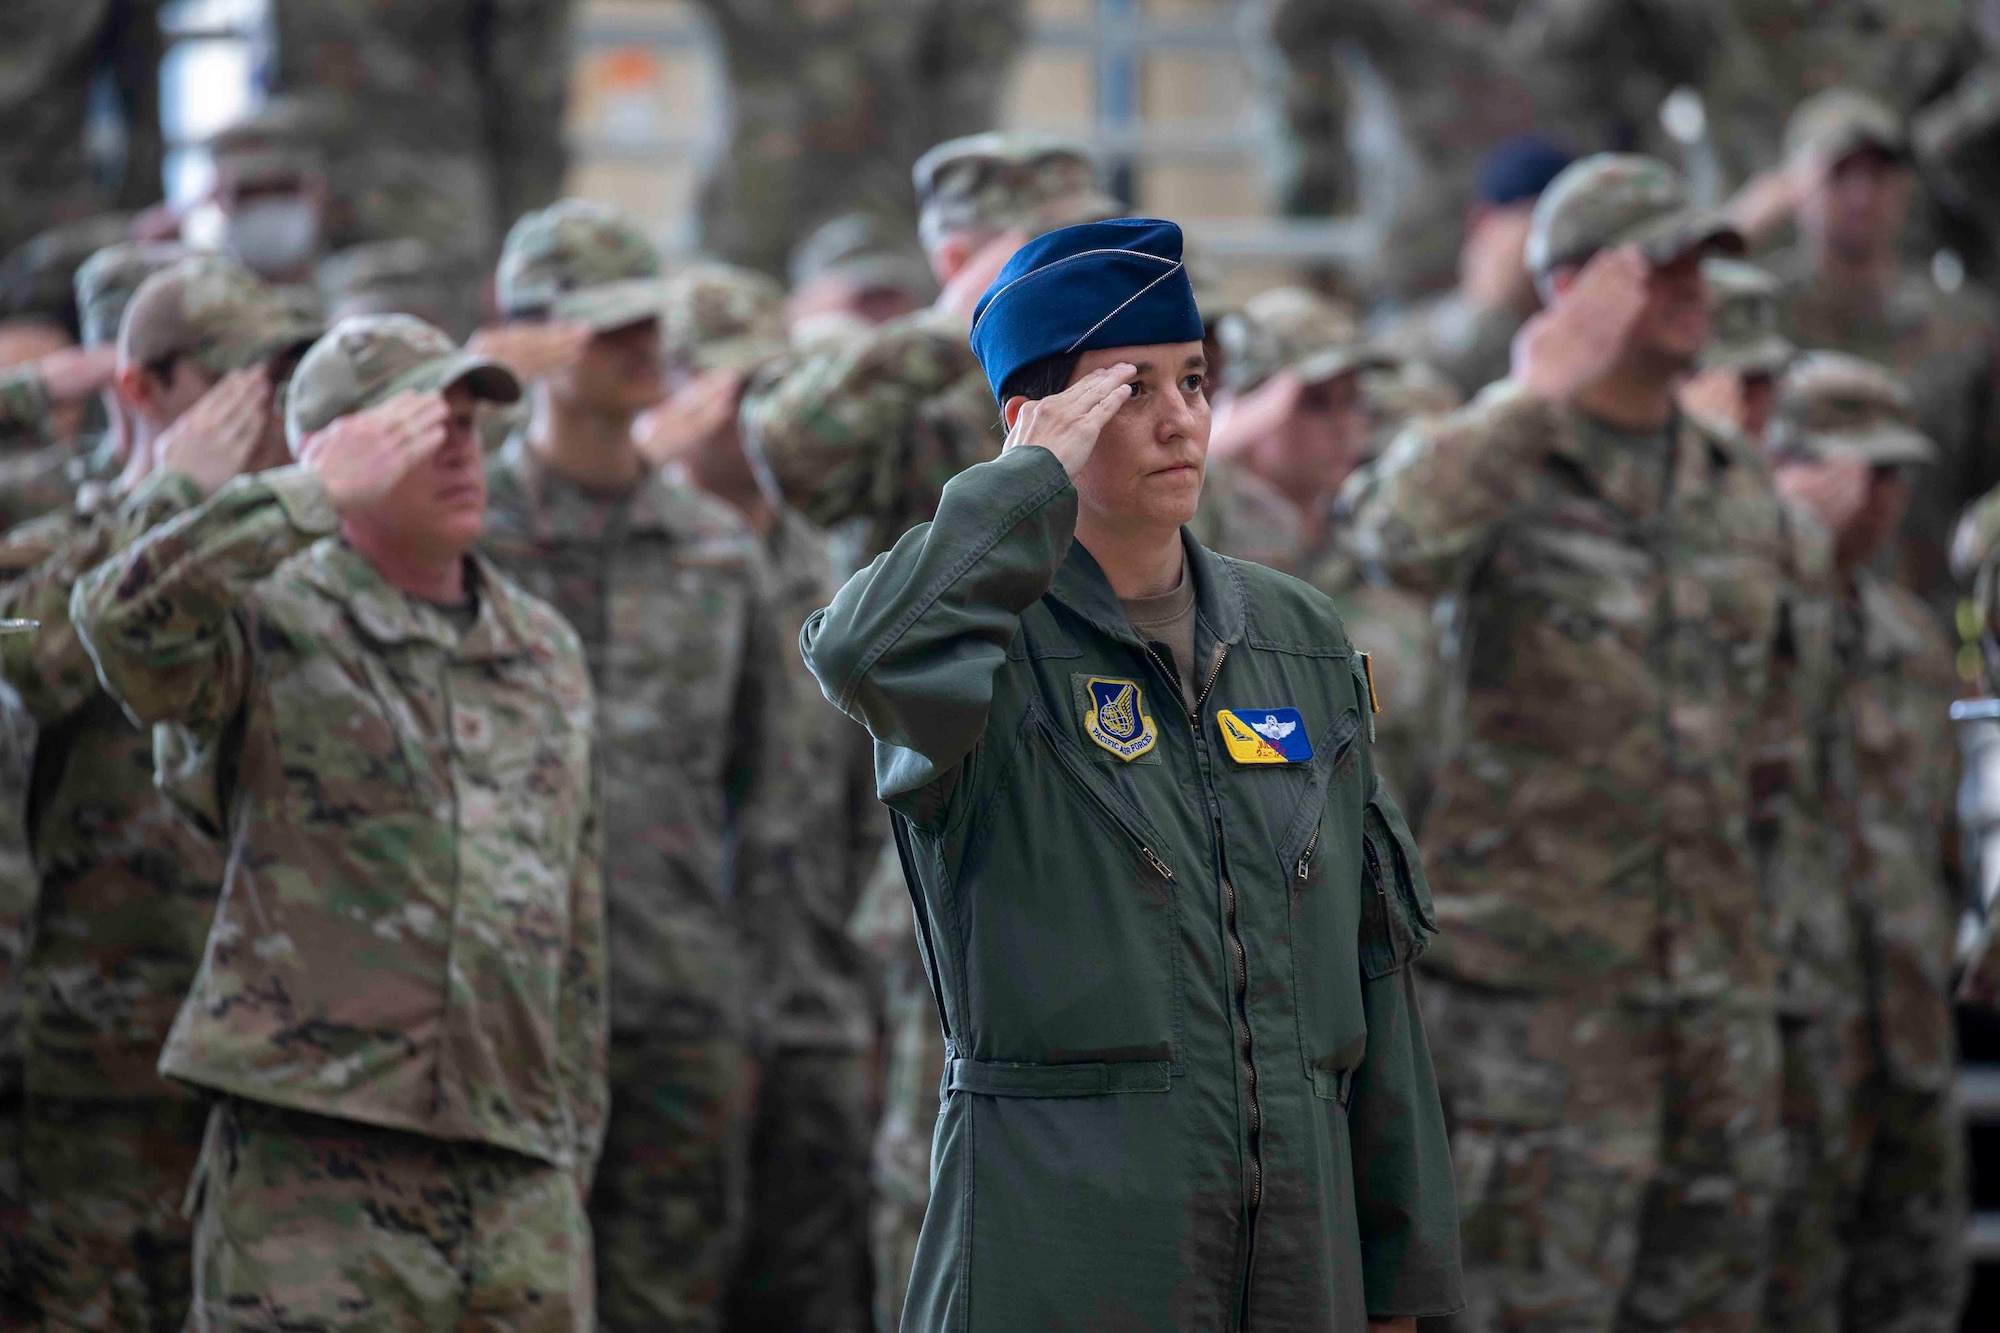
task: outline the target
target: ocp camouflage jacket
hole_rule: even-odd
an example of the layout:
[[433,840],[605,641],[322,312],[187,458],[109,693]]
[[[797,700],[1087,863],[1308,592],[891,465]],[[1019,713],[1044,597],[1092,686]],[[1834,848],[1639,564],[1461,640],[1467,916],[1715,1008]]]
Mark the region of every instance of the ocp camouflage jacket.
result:
[[472,562],[478,616],[463,637],[440,610],[400,593],[335,533],[338,518],[315,475],[291,467],[233,481],[200,507],[162,526],[78,583],[71,612],[107,686],[141,723],[166,724],[158,761],[177,801],[216,828],[229,849],[225,879],[202,965],[166,1045],[162,1072],[222,1093],[440,1138],[483,1141],[586,1171],[598,1150],[605,1105],[605,962],[591,759],[592,693],[576,636],[548,607],[522,593],[483,560]]

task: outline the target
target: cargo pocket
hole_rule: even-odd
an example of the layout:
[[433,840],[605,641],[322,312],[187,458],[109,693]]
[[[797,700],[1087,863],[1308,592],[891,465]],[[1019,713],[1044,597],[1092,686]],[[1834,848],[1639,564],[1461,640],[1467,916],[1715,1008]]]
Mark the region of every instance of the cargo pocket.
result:
[[1359,942],[1363,976],[1373,980],[1405,967],[1425,949],[1438,928],[1419,853],[1401,812],[1378,775],[1364,813],[1364,897]]

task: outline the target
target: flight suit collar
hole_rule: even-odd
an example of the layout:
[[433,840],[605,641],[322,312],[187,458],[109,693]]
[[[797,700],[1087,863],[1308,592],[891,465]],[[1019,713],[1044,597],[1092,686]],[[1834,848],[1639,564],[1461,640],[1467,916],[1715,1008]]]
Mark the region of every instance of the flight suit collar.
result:
[[[1082,543],[1074,539],[1050,589],[1050,596],[1111,638],[1143,650],[1143,645],[1103,571]],[[1195,586],[1198,619],[1216,641],[1233,644],[1239,641],[1244,631],[1244,608],[1242,588],[1223,560],[1201,544],[1185,526],[1180,533]]]
[[479,554],[469,556],[468,586],[476,590],[479,610],[473,624],[462,636],[442,611],[408,595],[384,579],[371,562],[340,538],[332,536],[315,545],[303,559],[303,578],[345,608],[350,618],[365,636],[384,648],[412,643],[428,643],[463,661],[492,661],[524,655],[528,651],[526,639],[505,595],[499,573]]

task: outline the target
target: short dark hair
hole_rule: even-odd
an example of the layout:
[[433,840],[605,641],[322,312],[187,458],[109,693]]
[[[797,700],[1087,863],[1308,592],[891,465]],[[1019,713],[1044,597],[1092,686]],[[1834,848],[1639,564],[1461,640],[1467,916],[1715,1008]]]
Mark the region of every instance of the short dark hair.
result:
[[1053,354],[1031,362],[1014,371],[1001,386],[999,398],[1002,407],[1014,397],[1021,396],[1033,401],[1051,397],[1067,389],[1082,355],[1080,351]]

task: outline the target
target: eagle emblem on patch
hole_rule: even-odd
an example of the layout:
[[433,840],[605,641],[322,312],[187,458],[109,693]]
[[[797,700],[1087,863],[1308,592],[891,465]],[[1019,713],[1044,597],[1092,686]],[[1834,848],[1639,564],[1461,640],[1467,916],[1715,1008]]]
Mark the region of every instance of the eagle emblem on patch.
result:
[[1295,707],[1261,709],[1224,709],[1217,712],[1217,720],[1225,748],[1232,760],[1240,764],[1292,764],[1308,762],[1312,757],[1312,746],[1302,727],[1303,718]]
[[1086,682],[1089,703],[1084,720],[1084,731],[1095,744],[1122,760],[1129,762],[1149,752],[1158,740],[1154,721],[1146,712],[1141,688],[1136,681],[1112,678],[1090,677]]

